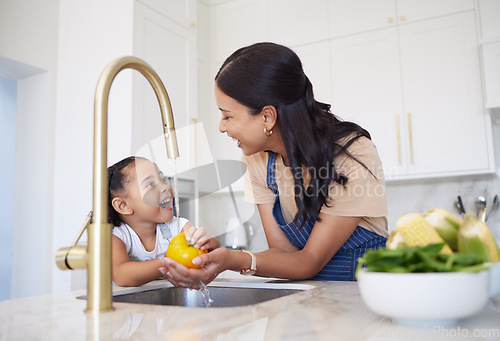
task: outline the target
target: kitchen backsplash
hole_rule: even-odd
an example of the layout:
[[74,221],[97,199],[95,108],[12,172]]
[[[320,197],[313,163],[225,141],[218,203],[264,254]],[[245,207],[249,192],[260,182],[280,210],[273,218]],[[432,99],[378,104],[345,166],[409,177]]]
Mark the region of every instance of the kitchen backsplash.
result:
[[[475,201],[479,195],[484,195],[487,199],[487,205],[491,205],[495,194],[500,195],[500,179],[494,175],[472,180],[460,179],[456,180],[424,181],[412,184],[387,184],[388,211],[389,209],[388,221],[389,231],[394,230],[396,221],[402,215],[412,212],[424,212],[433,208],[442,208],[459,215],[454,205],[457,195],[461,195],[466,212],[476,212]],[[220,236],[221,244],[224,244],[224,236],[229,220],[236,215],[229,193],[216,193],[200,199],[200,224],[216,235]],[[252,250],[257,251],[267,249],[267,244],[258,213],[255,205],[243,202],[243,193],[237,191],[235,195],[239,210],[243,221],[247,222],[253,227],[254,235],[249,242],[248,247]],[[498,241],[500,242],[500,211],[496,211],[489,216],[487,223]]]
[[[413,184],[389,184],[387,187],[387,193],[389,209],[389,230],[394,229],[396,221],[399,217],[407,213],[414,212],[424,212],[433,208],[443,208],[459,216],[455,203],[458,195],[461,195],[466,212],[476,213],[475,201],[480,194],[487,198],[487,206],[492,204],[495,194],[500,195],[500,179],[494,175],[472,180],[463,180],[465,179],[442,181],[430,181]],[[498,211],[491,214],[488,219],[487,224],[495,234],[495,236],[500,242],[500,212]]]
[[[455,202],[459,194],[462,198],[465,210],[476,213],[475,201],[480,194],[487,198],[487,207],[491,208],[494,196],[500,194],[500,123],[493,126],[493,131],[495,144],[496,174],[470,177],[433,179],[399,183],[387,183],[388,214],[388,225],[389,231],[393,230],[397,219],[404,214],[414,212],[424,212],[433,208],[442,208],[458,215]],[[223,244],[224,240],[224,234],[229,221],[236,216],[233,204],[229,193],[219,192],[204,197],[200,199],[199,219],[200,225],[206,228],[215,235],[219,236]],[[254,251],[267,249],[267,244],[258,213],[255,205],[243,202],[243,192],[236,192],[235,196],[242,220],[252,225],[254,234],[247,246]],[[487,223],[500,244],[500,210],[490,214]]]

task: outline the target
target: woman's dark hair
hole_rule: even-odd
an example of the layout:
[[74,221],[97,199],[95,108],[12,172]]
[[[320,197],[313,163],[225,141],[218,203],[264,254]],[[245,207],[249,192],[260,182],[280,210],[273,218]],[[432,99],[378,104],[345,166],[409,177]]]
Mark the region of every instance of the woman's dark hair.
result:
[[130,156],[116,163],[108,168],[108,221],[115,226],[120,226],[123,221],[122,220],[118,212],[114,208],[112,204],[113,197],[121,192],[125,189],[124,185],[127,179],[125,174],[122,170],[139,159],[145,159],[145,158],[133,156]]
[[[371,139],[370,134],[357,124],[341,120],[330,112],[330,105],[316,101],[314,97],[312,84],[304,73],[300,59],[291,49],[281,45],[263,42],[248,46],[237,50],[223,63],[215,78],[218,88],[224,93],[249,108],[251,114],[258,114],[267,105],[272,105],[277,109],[278,123],[295,183],[295,200],[298,210],[293,222],[300,222],[301,228],[308,216],[319,219],[319,211],[327,199],[329,185],[332,180],[342,185],[348,181],[347,177],[335,171],[333,160],[343,153],[357,160],[347,152],[347,148],[357,139],[363,136]],[[304,188],[302,165],[310,171],[311,178],[308,188]],[[353,137],[346,143],[339,143],[345,138],[354,133]]]

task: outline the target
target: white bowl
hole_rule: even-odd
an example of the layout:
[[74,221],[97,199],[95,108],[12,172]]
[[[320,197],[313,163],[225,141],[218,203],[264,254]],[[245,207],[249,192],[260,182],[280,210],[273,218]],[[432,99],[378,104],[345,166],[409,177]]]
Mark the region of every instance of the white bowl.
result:
[[494,297],[498,295],[500,295],[500,262],[495,262],[490,270],[490,297]]
[[363,269],[359,272],[358,281],[361,296],[368,307],[375,313],[392,318],[395,323],[410,326],[424,327],[433,326],[449,326],[456,325],[460,319],[474,315],[484,308],[490,297],[490,269],[476,273],[457,272],[443,273],[390,273],[368,272]]

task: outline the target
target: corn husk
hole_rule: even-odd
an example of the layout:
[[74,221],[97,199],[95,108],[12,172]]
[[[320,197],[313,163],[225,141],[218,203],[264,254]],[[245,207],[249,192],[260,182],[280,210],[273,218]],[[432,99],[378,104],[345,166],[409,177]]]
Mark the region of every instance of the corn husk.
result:
[[403,237],[399,231],[395,230],[391,232],[386,242],[386,248],[389,249],[396,249],[400,246],[401,246],[405,245]]
[[458,234],[458,250],[462,253],[473,253],[478,255],[483,258],[484,262],[500,262],[500,253],[496,241],[487,225],[481,221],[473,214],[465,214],[463,224],[460,226]]
[[433,227],[454,252],[458,250],[458,244],[457,240],[459,227],[463,222],[462,220],[451,213],[443,209],[438,208],[432,209],[424,213],[424,217],[428,224]]

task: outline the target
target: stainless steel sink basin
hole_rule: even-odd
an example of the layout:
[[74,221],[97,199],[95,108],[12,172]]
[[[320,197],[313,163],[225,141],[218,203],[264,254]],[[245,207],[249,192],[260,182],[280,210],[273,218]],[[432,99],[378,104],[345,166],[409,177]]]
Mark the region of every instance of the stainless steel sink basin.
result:
[[183,288],[175,288],[172,287],[118,295],[113,296],[113,301],[118,302],[148,304],[159,305],[167,305],[189,307],[229,307],[242,306],[255,304],[304,291],[297,289],[280,289],[258,288],[224,287],[208,287],[210,295],[213,301],[209,304],[200,291]]
[[[208,290],[212,300],[210,303],[200,290],[193,290],[162,285],[162,286],[131,288],[117,291],[113,293],[113,302],[160,305],[164,305],[188,307],[232,307],[250,305],[259,303],[302,292],[314,288],[312,285],[291,283],[246,283],[224,282],[215,283],[215,281],[208,286]],[[86,299],[86,295],[76,297],[79,299]]]

